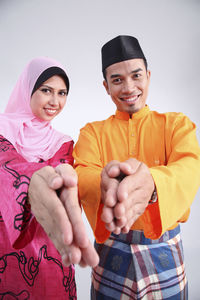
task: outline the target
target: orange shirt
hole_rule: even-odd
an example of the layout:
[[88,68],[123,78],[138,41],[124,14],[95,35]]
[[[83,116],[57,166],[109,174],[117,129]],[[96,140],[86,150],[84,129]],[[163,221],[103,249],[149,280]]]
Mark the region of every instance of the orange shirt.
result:
[[166,230],[174,228],[180,222],[184,222],[188,219],[190,206],[195,196],[200,184],[200,150],[196,135],[196,127],[183,113],[165,113],[161,114],[154,111],[150,111],[147,105],[143,109],[133,114],[131,119],[128,113],[116,111],[116,114],[103,121],[88,123],[85,127],[81,129],[79,139],[75,146],[73,154],[75,161],[75,165],[79,180],[79,193],[80,199],[89,222],[94,232],[97,242],[102,243],[109,237],[110,232],[106,230],[104,222],[100,220],[102,208],[100,186],[100,174],[105,165],[112,160],[124,161],[131,157],[133,157],[145,163],[149,168],[154,179],[157,190],[158,198],[157,202],[148,206],[145,211],[132,226],[133,230],[143,230],[146,238],[156,239],[162,235]]

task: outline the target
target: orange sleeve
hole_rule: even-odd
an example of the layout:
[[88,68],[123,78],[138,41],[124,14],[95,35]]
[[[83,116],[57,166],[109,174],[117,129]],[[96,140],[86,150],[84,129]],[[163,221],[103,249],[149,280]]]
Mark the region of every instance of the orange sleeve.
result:
[[166,143],[167,165],[152,167],[150,171],[154,179],[156,185],[158,197],[158,203],[160,215],[161,226],[160,235],[161,235],[167,230],[180,222],[185,222],[189,216],[190,208],[198,189],[200,185],[200,148],[196,136],[196,127],[187,117],[180,113],[176,121],[172,130],[170,129],[172,125],[172,120],[168,119],[168,124],[166,124]]
[[100,187],[101,172],[103,167],[101,158],[100,147],[98,144],[98,132],[95,132],[90,124],[88,124],[83,128],[81,129],[78,141],[75,146],[73,153],[74,158],[75,162],[75,168],[78,175],[79,195],[80,200],[83,207],[88,220],[91,226],[95,236],[97,242],[102,242],[108,238],[110,234],[110,232],[106,230],[105,226],[100,217],[102,209],[102,205],[100,203],[101,198]]

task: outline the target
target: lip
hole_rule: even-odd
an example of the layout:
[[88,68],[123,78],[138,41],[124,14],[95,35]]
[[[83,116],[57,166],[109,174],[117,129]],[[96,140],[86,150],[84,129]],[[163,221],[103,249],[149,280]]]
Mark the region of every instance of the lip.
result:
[[57,110],[57,109],[48,108],[44,108],[46,114],[50,116],[52,116],[56,114]]
[[138,99],[139,99],[140,95],[131,95],[133,96],[128,96],[120,97],[120,100],[130,105],[134,104]]

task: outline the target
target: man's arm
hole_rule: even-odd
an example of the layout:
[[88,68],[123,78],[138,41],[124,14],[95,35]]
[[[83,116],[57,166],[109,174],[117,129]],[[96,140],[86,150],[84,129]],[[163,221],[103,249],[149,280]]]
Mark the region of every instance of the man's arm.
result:
[[72,263],[84,266],[88,265],[93,266],[98,265],[98,256],[94,248],[88,239],[84,224],[82,219],[80,206],[79,205],[77,191],[77,178],[76,173],[70,165],[66,164],[62,164],[55,168],[49,167],[45,167],[34,173],[29,186],[29,201],[31,205],[31,209],[37,220],[41,225],[60,253],[64,264],[68,265]]
[[[133,176],[140,164],[145,165],[133,158],[134,165],[130,165],[126,162],[122,163],[118,161],[112,161],[104,167],[103,166],[104,157],[102,156],[101,141],[98,133],[101,132],[103,123],[98,123],[92,124],[88,124],[81,130],[78,142],[75,146],[73,154],[75,161],[75,165],[79,180],[79,191],[80,199],[89,222],[93,230],[97,242],[102,243],[110,236],[110,232],[113,232],[117,234],[121,232],[127,232],[134,221],[133,217],[139,216],[139,205],[136,212],[132,209],[131,205],[130,196],[125,202],[120,194],[127,195],[123,193],[124,185],[130,185],[130,182],[124,181],[120,173]],[[148,178],[150,178],[152,191],[148,194],[152,194],[154,187],[153,178],[148,171]],[[117,192],[120,183],[121,185],[121,192],[119,192],[120,201],[119,202]],[[146,197],[146,203],[141,205],[146,206],[152,195]],[[142,171],[143,181],[146,180],[146,173]],[[133,183],[132,189],[136,188]],[[147,167],[144,170],[149,171]],[[144,168],[140,168],[141,172]],[[131,181],[135,181],[134,177]],[[130,211],[132,215],[128,215]]]

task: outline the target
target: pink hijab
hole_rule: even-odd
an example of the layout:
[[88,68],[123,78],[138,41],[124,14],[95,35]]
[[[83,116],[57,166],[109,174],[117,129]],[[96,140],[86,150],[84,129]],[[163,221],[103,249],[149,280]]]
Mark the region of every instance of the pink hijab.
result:
[[59,149],[63,143],[73,140],[68,136],[63,134],[53,129],[50,122],[40,120],[33,115],[30,105],[31,94],[34,86],[39,76],[47,69],[51,67],[59,67],[64,71],[63,67],[55,60],[45,57],[39,57],[32,60],[25,68],[18,80],[13,90],[4,113],[0,115],[0,134],[2,135],[11,142],[19,154],[21,154],[28,162],[37,162],[41,159],[46,160],[50,159]]

